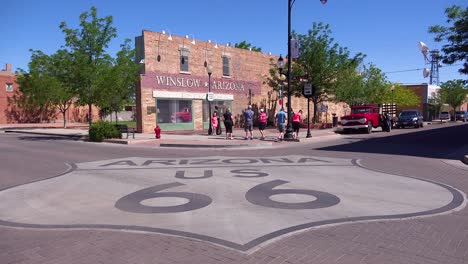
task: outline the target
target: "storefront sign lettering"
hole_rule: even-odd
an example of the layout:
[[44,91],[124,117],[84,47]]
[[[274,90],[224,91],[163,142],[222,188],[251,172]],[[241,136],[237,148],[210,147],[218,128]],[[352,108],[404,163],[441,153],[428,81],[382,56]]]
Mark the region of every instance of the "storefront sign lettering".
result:
[[[158,86],[182,87],[183,88],[193,88],[208,87],[208,82],[203,82],[202,80],[194,78],[188,78],[172,76],[156,75],[157,82]],[[246,90],[244,84],[240,82],[230,81],[218,81],[214,80],[211,84],[211,89],[216,90],[225,90],[242,91]]]
[[[191,90],[196,91],[206,90],[209,87],[208,76],[197,76],[185,74],[171,74],[156,72],[147,72],[142,79],[142,83],[144,87],[155,89],[174,89],[178,88],[187,91]],[[232,93],[242,93],[249,90],[258,91],[261,89],[261,81],[248,81],[225,78],[211,78],[211,89],[214,91]]]

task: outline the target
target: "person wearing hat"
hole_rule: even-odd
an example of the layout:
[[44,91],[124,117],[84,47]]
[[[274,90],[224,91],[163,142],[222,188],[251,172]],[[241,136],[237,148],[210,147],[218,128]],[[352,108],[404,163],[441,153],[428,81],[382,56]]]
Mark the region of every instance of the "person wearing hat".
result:
[[260,109],[259,120],[259,130],[261,134],[261,140],[265,139],[264,133],[265,127],[266,129],[267,119],[267,114],[265,113],[263,108]]

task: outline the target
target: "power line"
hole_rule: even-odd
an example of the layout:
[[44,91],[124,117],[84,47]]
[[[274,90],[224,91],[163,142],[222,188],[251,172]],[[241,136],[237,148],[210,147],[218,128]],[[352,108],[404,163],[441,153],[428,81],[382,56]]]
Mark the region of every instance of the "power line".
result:
[[385,74],[396,73],[405,72],[416,71],[423,70],[423,68],[420,68],[416,69],[402,70],[398,71],[384,72]]
[[[384,74],[399,73],[404,72],[408,72],[415,71],[424,70],[424,68],[420,68],[416,69],[412,69],[404,70],[396,71],[384,72]],[[444,69],[445,67],[449,67],[460,66],[464,64],[453,64],[451,65],[444,65]]]

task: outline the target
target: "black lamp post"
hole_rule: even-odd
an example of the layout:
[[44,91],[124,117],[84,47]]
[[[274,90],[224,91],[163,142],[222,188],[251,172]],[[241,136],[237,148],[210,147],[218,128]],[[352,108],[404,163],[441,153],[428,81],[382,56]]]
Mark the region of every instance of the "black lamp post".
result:
[[[208,94],[207,97],[209,110],[209,114],[208,119],[209,124],[208,135],[211,135],[213,131],[212,132],[211,117],[211,99],[208,98]],[[207,66],[207,70],[209,79],[208,84],[208,93],[211,93],[211,83],[212,65],[210,64],[208,65]]]
[[391,86],[392,96],[392,107],[391,105],[392,109],[392,116],[394,112],[394,89],[395,89],[394,85]]
[[[291,112],[292,114],[291,99],[291,62],[292,62],[291,55],[291,42],[292,38],[291,29],[291,13],[292,7],[295,1],[296,0],[288,0],[288,70],[286,74],[287,78],[288,94],[288,114],[287,112],[288,122],[286,132],[284,136],[284,140],[293,140],[292,117]],[[277,62],[279,70],[281,76],[284,66],[284,62],[281,55]],[[328,0],[320,0],[321,4],[326,4]]]

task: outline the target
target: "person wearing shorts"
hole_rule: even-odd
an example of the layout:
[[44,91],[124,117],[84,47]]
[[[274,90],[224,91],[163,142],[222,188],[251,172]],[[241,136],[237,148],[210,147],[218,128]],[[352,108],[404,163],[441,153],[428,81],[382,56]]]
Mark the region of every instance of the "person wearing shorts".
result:
[[252,140],[253,138],[252,130],[253,126],[253,119],[254,113],[252,110],[252,106],[248,104],[248,108],[244,111],[243,115],[244,117],[244,124],[245,136],[245,140],[249,139]]
[[266,112],[265,114],[263,107],[261,110],[260,108],[259,121],[259,130],[261,134],[261,138],[259,139],[263,140],[265,138],[264,135],[264,131],[266,127],[267,121],[267,117]]
[[279,112],[276,114],[275,119],[279,131],[278,140],[281,142],[284,138],[284,134],[286,121],[287,119],[287,115],[283,108],[281,108]]
[[292,121],[293,133],[293,135],[294,139],[298,139],[298,137],[300,125],[301,120],[302,116],[302,110],[298,110],[300,111],[296,113],[294,113]]

